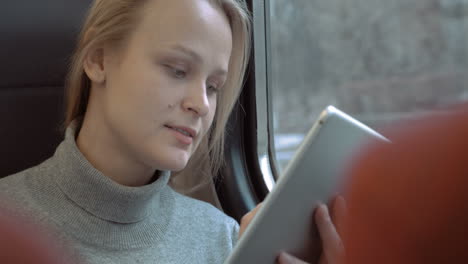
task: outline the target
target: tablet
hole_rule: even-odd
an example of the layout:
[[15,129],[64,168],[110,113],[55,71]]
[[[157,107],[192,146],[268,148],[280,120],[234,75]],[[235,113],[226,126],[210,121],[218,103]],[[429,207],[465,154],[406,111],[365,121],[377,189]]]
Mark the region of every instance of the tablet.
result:
[[336,108],[329,105],[321,114],[307,134],[293,157],[279,178],[271,193],[267,195],[263,205],[251,222],[227,259],[225,263],[232,264],[246,264],[251,263],[274,264],[277,257],[282,250],[288,252],[312,263],[316,263],[321,253],[320,240],[313,218],[314,208],[321,202],[328,202],[341,188],[340,183],[344,182],[345,169],[356,151],[370,141],[388,141],[385,137]]

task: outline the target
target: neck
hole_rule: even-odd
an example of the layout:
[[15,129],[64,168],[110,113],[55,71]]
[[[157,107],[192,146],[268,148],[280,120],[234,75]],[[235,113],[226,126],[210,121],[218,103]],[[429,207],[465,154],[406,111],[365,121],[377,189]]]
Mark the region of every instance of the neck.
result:
[[84,156],[93,166],[103,174],[119,184],[127,186],[142,186],[152,182],[155,173],[155,169],[140,163],[129,155],[113,132],[105,125],[106,123],[98,120],[98,118],[92,118],[92,114],[84,117],[81,128],[78,132],[77,141],[77,147]]

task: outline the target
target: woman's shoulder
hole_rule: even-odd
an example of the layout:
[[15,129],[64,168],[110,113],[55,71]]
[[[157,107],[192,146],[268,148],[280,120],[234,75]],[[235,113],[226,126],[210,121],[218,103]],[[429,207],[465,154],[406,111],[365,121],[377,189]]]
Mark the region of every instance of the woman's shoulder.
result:
[[16,192],[20,189],[23,189],[28,186],[26,184],[27,180],[31,177],[40,177],[38,176],[46,173],[48,159],[40,164],[37,165],[5,177],[0,178],[0,196],[4,193],[11,192]]
[[219,209],[207,202],[192,198],[185,195],[179,193],[171,189],[174,194],[176,207],[180,213],[195,220],[201,218],[209,222],[221,224],[221,223],[234,226],[238,224],[234,219],[227,215]]
[[16,173],[0,179],[0,198],[2,207],[13,207],[18,206],[26,210],[29,205],[35,204],[35,194],[41,187],[41,185],[47,185],[45,178],[47,175],[44,165],[47,161],[38,165]]
[[0,179],[0,196],[4,197],[5,198],[11,197],[12,195],[17,194],[23,190],[27,188],[26,180],[30,175],[34,174],[37,169],[37,167],[33,167],[13,174]]

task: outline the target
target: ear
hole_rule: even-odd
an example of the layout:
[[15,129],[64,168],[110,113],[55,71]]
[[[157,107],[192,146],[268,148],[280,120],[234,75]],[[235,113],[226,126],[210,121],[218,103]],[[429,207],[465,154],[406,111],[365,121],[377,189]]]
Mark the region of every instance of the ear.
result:
[[106,74],[104,66],[104,49],[103,47],[99,47],[89,51],[84,60],[84,65],[83,63],[84,70],[88,77],[91,81],[99,84],[103,84],[105,82],[106,78]]

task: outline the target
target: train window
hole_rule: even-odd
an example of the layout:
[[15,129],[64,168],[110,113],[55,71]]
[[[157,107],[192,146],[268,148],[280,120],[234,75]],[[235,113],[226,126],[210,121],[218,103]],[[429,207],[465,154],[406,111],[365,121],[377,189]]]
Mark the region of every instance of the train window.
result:
[[465,73],[468,69],[468,0],[336,0],[320,1],[300,0],[294,1],[272,0],[267,2],[266,32],[268,93],[271,104],[270,125],[274,132],[272,156],[276,156],[278,174],[291,157],[303,137],[322,109],[327,105],[332,104],[374,128],[378,129],[397,119],[411,118],[441,107],[468,99],[468,77]]

